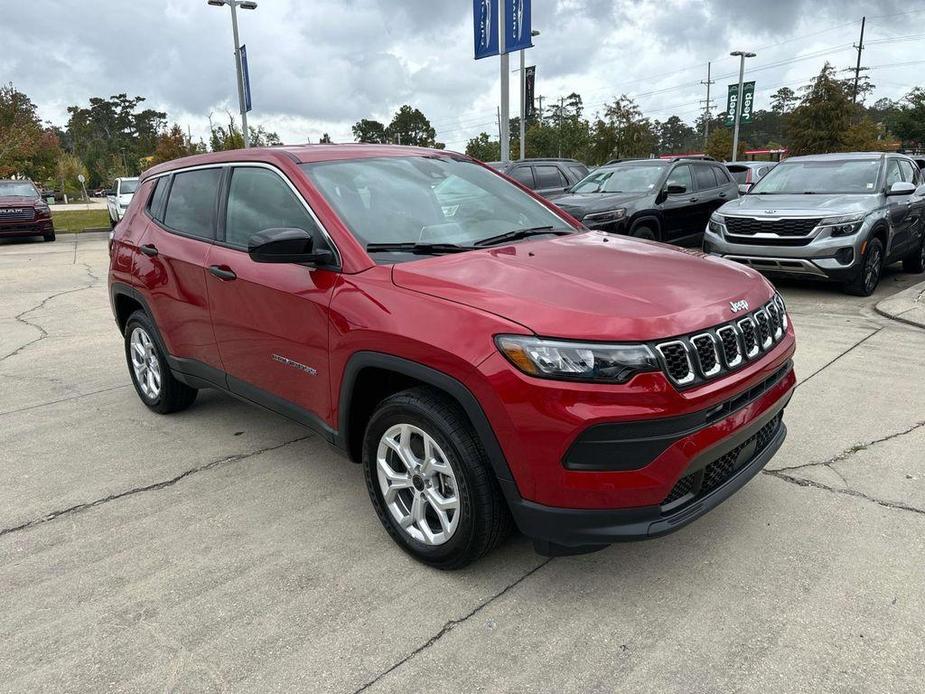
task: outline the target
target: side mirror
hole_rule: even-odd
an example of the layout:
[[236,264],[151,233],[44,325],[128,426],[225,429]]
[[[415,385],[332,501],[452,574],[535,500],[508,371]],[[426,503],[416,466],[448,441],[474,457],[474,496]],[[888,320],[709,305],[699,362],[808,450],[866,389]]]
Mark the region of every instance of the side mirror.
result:
[[328,249],[319,247],[317,235],[299,228],[271,228],[259,232],[249,239],[248,253],[252,260],[259,263],[301,263],[319,266],[331,265],[335,255]]
[[915,191],[915,195],[918,197],[925,197],[925,184],[923,184],[918,187]]
[[914,184],[906,182],[895,182],[886,193],[889,196],[910,195],[916,192],[916,188]]
[[665,192],[669,195],[679,195],[683,194],[687,192],[687,187],[680,185],[666,185]]

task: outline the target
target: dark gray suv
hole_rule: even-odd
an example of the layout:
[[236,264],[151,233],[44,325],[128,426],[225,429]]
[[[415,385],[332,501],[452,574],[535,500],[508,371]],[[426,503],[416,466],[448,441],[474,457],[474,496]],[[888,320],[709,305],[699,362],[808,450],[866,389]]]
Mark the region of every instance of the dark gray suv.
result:
[[547,198],[554,197],[561,194],[588,174],[589,170],[586,165],[575,159],[547,158],[534,158],[515,161],[504,164],[500,162],[490,162],[489,165]]
[[704,238],[704,251],[745,264],[771,276],[782,275],[823,279],[841,283],[847,292],[867,297],[877,288],[884,266],[902,260],[906,271],[920,273],[925,269],[925,187],[922,173],[914,160],[904,155],[866,152],[816,155],[789,158],[771,171],[743,197],[725,204],[711,216]]

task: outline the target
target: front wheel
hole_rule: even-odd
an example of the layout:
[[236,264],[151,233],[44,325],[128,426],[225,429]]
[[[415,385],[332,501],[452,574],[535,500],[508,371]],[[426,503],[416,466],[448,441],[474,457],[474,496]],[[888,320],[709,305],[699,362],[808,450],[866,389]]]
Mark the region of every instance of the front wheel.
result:
[[845,285],[845,291],[850,294],[866,297],[872,295],[879,284],[884,264],[884,251],[882,242],[876,238],[869,240],[857,277]]
[[400,392],[382,401],[368,423],[363,446],[363,461],[368,492],[379,519],[392,539],[405,551],[423,563],[442,569],[461,568],[489,552],[506,537],[511,527],[510,515],[487,458],[466,416],[455,402],[437,390],[421,386]]
[[657,241],[658,237],[654,229],[645,225],[641,225],[634,228],[630,233],[631,236],[639,239]]
[[147,407],[158,413],[167,414],[188,408],[196,400],[197,390],[177,380],[170,371],[166,358],[154,337],[156,333],[152,322],[144,312],[139,310],[133,313],[127,321],[125,331],[125,353],[130,375],[138,396]]

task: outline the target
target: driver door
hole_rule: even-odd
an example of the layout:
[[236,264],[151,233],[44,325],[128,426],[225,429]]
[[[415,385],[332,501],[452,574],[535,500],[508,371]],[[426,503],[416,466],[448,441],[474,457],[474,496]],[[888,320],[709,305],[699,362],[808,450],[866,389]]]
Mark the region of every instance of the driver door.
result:
[[230,167],[226,198],[218,238],[206,261],[209,301],[214,332],[231,391],[258,403],[270,402],[278,409],[287,405],[279,400],[296,406],[294,418],[330,420],[331,408],[328,349],[329,307],[334,288],[341,278],[338,273],[294,264],[253,262],[247,252],[248,241],[256,232],[271,228],[299,228],[311,232],[319,227],[315,217],[290,182],[274,169],[253,165]]
[[697,204],[699,199],[694,187],[693,178],[691,168],[688,164],[680,164],[671,171],[665,184],[666,188],[670,186],[680,186],[684,188],[685,192],[667,196],[661,207],[663,223],[663,240],[669,242],[694,233],[698,211]]
[[[911,226],[914,219],[912,212],[913,194],[907,195],[895,195],[886,197],[893,234],[891,247],[884,251],[888,258],[894,259],[903,255],[910,244]],[[887,170],[885,187],[888,192],[893,184],[899,182],[914,183],[915,177],[912,167],[903,166],[906,162],[897,158],[890,158],[887,163]]]

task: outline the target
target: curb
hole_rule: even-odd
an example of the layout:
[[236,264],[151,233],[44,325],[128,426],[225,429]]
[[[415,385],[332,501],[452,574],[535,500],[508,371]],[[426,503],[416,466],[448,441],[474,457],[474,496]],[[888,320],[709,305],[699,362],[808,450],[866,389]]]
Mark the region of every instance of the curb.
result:
[[925,282],[921,282],[909,288],[877,303],[874,308],[877,313],[887,318],[920,328],[925,329]]
[[94,232],[104,232],[108,233],[110,229],[106,227],[99,227],[97,228],[87,228],[78,230],[64,229],[56,229],[55,232],[57,234],[78,234]]

